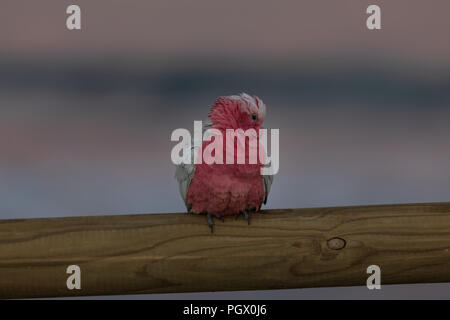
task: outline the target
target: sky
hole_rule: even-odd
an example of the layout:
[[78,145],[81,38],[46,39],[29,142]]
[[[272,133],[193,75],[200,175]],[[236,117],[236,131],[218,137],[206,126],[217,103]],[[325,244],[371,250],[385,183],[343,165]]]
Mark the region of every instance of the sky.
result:
[[66,7],[73,2],[48,0],[33,1],[15,0],[3,0],[0,15],[0,52],[14,54],[45,55],[65,54],[138,55],[239,55],[270,56],[347,55],[352,53],[363,56],[376,54],[431,64],[449,63],[450,57],[450,41],[447,32],[450,28],[450,3],[445,0],[434,0],[431,5],[428,1],[416,0],[375,1],[381,7],[382,31],[368,31],[365,25],[367,15],[365,11],[370,1],[349,0],[333,1],[326,0],[306,1],[285,0],[277,1],[245,0],[214,1],[202,0],[176,1],[172,0],[154,0],[150,1],[130,0],[125,2],[120,0],[76,1],[82,11],[82,31],[70,32],[65,27]]

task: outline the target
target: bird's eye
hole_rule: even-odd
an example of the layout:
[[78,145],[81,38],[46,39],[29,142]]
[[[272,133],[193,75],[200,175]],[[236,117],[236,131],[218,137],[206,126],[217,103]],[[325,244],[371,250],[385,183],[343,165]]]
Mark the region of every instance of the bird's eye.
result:
[[256,121],[257,119],[257,115],[256,114],[252,114],[251,117],[252,121]]

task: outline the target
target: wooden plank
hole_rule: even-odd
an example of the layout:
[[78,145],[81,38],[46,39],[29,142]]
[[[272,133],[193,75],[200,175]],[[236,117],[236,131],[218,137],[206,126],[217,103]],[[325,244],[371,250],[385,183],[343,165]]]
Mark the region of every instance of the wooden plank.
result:
[[[366,268],[373,264],[380,266],[382,284],[438,282],[450,282],[450,203],[342,207],[302,209],[269,210],[253,215],[250,227],[244,220],[226,219],[224,223],[217,221],[215,233],[211,235],[204,216],[181,214],[157,214],[14,220],[0,220],[0,298],[46,297],[65,296],[241,290],[260,290],[292,288],[366,285]],[[81,269],[81,290],[68,290],[66,268],[70,265],[78,265]]]

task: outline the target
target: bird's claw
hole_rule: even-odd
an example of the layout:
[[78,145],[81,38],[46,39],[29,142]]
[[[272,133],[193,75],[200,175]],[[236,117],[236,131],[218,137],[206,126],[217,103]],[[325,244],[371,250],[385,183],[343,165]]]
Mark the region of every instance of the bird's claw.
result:
[[243,215],[245,220],[247,220],[249,226],[250,224],[250,216],[248,211],[246,210],[243,210],[239,211],[239,212],[235,214],[235,219],[237,220],[241,214],[242,215]]
[[216,218],[224,222],[224,217],[217,214],[207,213],[207,215],[206,215],[209,228],[211,229],[211,233],[213,233],[214,229],[214,225],[213,218]]

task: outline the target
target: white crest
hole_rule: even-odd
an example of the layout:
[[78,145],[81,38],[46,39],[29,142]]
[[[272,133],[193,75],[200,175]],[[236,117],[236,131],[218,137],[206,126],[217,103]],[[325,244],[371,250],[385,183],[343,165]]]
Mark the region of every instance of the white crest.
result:
[[253,97],[246,93],[242,93],[239,95],[234,95],[227,97],[234,100],[242,101],[241,102],[241,109],[243,112],[247,112],[249,114],[257,114],[258,118],[258,119],[261,123],[264,121],[266,113],[266,106],[262,100],[256,96]]

